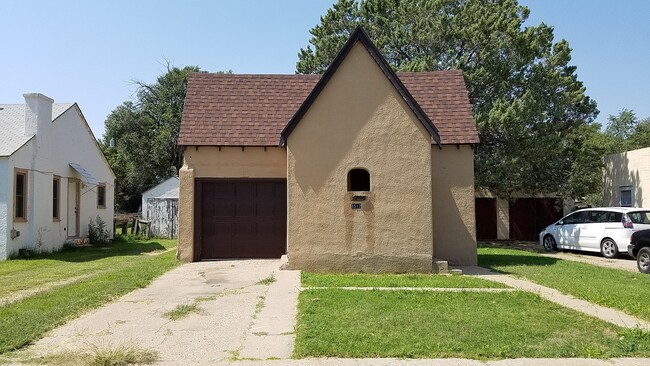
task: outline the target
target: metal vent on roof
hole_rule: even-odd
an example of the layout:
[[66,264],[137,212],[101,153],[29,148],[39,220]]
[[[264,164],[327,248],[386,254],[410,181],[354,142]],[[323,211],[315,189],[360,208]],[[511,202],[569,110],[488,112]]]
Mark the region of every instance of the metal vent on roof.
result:
[[98,180],[92,176],[92,174],[80,165],[75,163],[69,163],[69,164],[73,169],[79,173],[85,182],[89,184],[95,185],[100,184]]

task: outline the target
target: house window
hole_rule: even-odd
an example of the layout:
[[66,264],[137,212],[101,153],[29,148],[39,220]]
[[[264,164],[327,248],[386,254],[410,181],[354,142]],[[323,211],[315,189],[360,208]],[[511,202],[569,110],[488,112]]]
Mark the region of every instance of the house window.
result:
[[632,191],[631,186],[627,186],[623,187],[620,187],[620,205],[623,207],[632,207],[632,202],[633,200],[632,195]]
[[60,221],[60,182],[61,178],[58,176],[54,176],[53,179],[52,205],[52,212],[53,216],[52,216],[54,221]]
[[100,208],[105,208],[105,199],[106,187],[104,183],[100,183],[97,187],[97,207]]
[[27,186],[28,175],[26,170],[16,169],[15,172],[14,199],[14,219],[17,221],[27,221]]
[[370,191],[370,175],[368,171],[364,169],[353,169],[349,171],[348,176],[348,191]]

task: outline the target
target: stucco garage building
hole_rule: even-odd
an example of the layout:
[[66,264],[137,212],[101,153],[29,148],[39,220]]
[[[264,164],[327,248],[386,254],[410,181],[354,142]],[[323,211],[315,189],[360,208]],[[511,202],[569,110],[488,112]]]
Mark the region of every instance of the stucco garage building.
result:
[[407,271],[430,272],[434,258],[467,265],[476,263],[473,150],[478,138],[462,74],[456,70],[424,73],[394,73],[363,31],[358,28],[324,75],[225,75],[198,73],[190,75],[179,141],[185,148],[185,162],[180,171],[179,258],[185,261],[225,258],[278,257],[287,252],[291,268],[331,271]]

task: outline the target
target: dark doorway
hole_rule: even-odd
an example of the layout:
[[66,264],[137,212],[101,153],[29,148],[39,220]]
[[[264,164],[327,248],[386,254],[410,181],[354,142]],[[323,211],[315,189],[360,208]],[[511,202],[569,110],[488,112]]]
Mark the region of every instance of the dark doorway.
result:
[[510,199],[509,208],[510,239],[529,241],[534,241],[538,240],[538,234],[544,228],[562,217],[562,200],[555,198],[519,198],[515,199]]
[[476,233],[477,240],[497,240],[497,219],[496,198],[475,198]]

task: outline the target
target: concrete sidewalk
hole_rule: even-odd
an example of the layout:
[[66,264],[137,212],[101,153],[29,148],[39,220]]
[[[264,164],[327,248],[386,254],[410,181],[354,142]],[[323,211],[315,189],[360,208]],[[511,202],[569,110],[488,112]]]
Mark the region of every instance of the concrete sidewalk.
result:
[[650,359],[621,358],[606,360],[573,358],[571,359],[533,359],[527,358],[490,361],[483,361],[463,359],[388,359],[377,358],[355,359],[320,358],[322,359],[285,360],[259,361],[240,361],[228,364],[235,366],[259,366],[263,365],[278,366],[282,365],[291,366],[487,366],[604,366],[645,366],[650,365]]
[[593,317],[595,317],[621,327],[632,328],[638,328],[646,331],[650,331],[650,322],[628,315],[621,311],[597,305],[584,300],[581,300],[569,295],[564,294],[554,289],[539,285],[523,279],[516,278],[512,276],[500,274],[478,266],[460,267],[465,275],[473,275],[488,280],[503,283],[516,289],[534,293],[550,301]]

